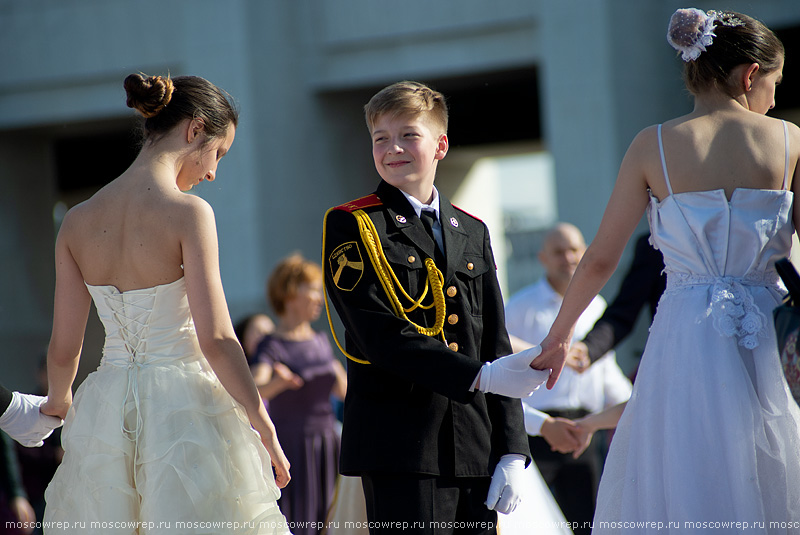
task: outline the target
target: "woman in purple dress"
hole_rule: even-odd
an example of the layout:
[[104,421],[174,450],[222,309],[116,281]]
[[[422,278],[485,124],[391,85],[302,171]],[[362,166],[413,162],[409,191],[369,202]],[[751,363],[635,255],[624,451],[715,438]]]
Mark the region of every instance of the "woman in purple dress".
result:
[[335,358],[326,333],[314,331],[311,325],[320,315],[323,303],[322,276],[319,266],[295,254],[280,262],[268,279],[267,292],[269,300],[279,319],[275,331],[260,342],[252,370],[261,395],[265,399],[285,452],[291,464],[293,479],[283,491],[279,504],[294,535],[317,534],[321,528],[332,499],[337,474],[340,439],[331,402],[331,395],[343,400],[346,389],[346,375],[343,365]]

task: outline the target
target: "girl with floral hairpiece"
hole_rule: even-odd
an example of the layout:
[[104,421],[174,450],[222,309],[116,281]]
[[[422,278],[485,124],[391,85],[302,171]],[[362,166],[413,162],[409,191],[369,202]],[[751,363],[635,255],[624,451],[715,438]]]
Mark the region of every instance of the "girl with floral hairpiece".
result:
[[679,9],[671,18],[667,38],[685,62],[684,80],[695,101],[693,112],[639,132],[626,153],[612,195],[593,243],[589,246],[569,286],[560,311],[532,367],[552,370],[553,383],[562,369],[576,319],[613,273],[626,243],[646,210],[654,246],[663,252],[668,282],[652,325],[631,398],[623,412],[609,452],[599,490],[593,533],[717,532],[789,533],[800,523],[800,410],[792,398],[781,368],[770,314],[784,294],[773,264],[789,254],[792,236],[800,223],[800,203],[793,198],[800,188],[800,127],[765,115],[775,104],[775,90],[782,77],[784,49],[777,37],[759,21],[740,13]]

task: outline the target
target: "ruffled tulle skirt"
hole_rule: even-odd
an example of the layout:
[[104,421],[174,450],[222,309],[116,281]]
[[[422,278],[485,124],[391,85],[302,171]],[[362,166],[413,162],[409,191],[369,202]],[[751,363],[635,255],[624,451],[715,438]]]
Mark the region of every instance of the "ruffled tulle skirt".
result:
[[105,363],[85,380],[79,389],[65,422],[62,441],[65,452],[63,461],[46,492],[45,522],[59,527],[45,533],[118,534],[184,534],[215,533],[268,534],[288,533],[285,521],[276,503],[281,493],[275,484],[269,456],[241,408],[226,391],[206,362],[201,357],[175,361],[171,364],[126,368]]
[[751,289],[764,320],[755,349],[742,347],[737,336],[725,336],[716,329],[708,306],[711,288],[701,285],[669,291],[662,297],[635,382],[634,391],[613,438],[600,485],[593,533],[783,533],[800,533],[800,410],[791,397],[780,366],[770,312],[778,304],[775,292],[762,287]]

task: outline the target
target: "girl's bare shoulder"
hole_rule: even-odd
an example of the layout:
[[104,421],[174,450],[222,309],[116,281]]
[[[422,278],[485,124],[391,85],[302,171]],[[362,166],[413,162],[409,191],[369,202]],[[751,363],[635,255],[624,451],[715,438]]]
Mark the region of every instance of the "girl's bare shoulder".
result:
[[649,161],[654,155],[658,155],[659,151],[658,138],[658,125],[651,125],[639,131],[631,142],[626,155],[627,159],[633,161]]

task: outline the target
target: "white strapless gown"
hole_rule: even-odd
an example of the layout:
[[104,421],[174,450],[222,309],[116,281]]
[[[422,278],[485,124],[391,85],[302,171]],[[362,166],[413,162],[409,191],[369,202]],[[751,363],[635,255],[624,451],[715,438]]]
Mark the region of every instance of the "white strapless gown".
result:
[[64,522],[59,528],[45,533],[116,534],[236,533],[259,534],[289,533],[276,502],[281,493],[275,484],[269,456],[251,426],[242,407],[226,392],[200,351],[188,303],[183,278],[169,284],[121,293],[112,286],[88,286],[107,334],[101,364],[80,386],[67,416],[62,437],[65,456],[46,492],[45,522]]
[[774,268],[774,261],[789,254],[793,225],[791,221],[793,198],[791,191],[736,189],[729,203],[723,190],[672,194],[660,202],[653,197],[648,211],[653,243],[663,252],[669,282],[658,307],[634,385],[634,391],[613,438],[600,485],[593,533],[674,533],[684,535],[691,533],[799,533],[800,525],[800,410],[792,399],[782,373],[771,314],[784,293]]

